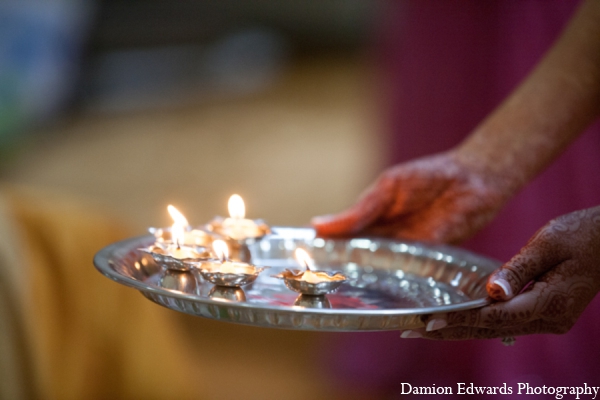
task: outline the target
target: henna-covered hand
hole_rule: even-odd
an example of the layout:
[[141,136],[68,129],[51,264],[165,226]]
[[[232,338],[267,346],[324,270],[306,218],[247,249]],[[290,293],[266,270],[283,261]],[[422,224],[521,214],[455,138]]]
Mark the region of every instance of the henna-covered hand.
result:
[[463,163],[454,150],[395,166],[383,172],[376,182],[366,190],[355,205],[340,214],[313,218],[312,223],[319,235],[326,236],[337,236],[365,234],[449,243],[459,243],[471,236],[493,218],[512,193],[512,186],[506,183],[506,177],[500,178],[482,169],[478,170]]
[[432,315],[425,319],[426,329],[403,332],[402,337],[422,337],[432,339],[456,340],[503,337],[543,333],[562,334],[568,332],[588,304],[600,290],[600,206],[564,215],[550,222],[538,231],[518,254],[489,277],[487,288],[490,297],[498,301],[489,306],[478,309],[439,315]]

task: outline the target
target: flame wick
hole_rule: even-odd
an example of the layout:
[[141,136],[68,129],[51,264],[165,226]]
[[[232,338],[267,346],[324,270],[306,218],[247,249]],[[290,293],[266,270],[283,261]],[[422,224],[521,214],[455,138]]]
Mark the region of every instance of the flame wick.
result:
[[312,260],[311,259],[309,255],[305,250],[301,248],[297,248],[295,252],[295,256],[297,260],[299,263],[304,265],[308,271],[312,271],[310,265]]
[[308,262],[305,260],[304,259],[304,264],[307,270],[307,271],[311,271],[311,269]]
[[186,228],[189,224],[187,220],[183,214],[173,206],[172,205],[168,205],[167,209],[171,217],[173,218],[174,222],[179,224],[184,228]]
[[219,259],[222,263],[228,260],[229,256],[229,250],[227,244],[222,240],[215,240],[213,243],[213,249]]
[[179,250],[182,243],[185,244],[185,231],[189,225],[187,219],[176,208],[171,205],[168,205],[167,209],[174,221],[172,226],[171,233],[172,240],[176,245]]

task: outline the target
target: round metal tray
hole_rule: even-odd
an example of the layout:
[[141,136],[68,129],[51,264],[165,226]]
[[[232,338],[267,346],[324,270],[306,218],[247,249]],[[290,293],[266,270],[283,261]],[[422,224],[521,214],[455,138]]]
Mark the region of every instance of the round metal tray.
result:
[[[137,249],[151,245],[155,238],[149,235],[118,242],[103,249],[95,255],[94,264],[101,273],[117,282],[136,289],[152,301],[173,310],[208,318],[263,327],[327,331],[364,331],[412,329],[424,326],[420,316],[426,314],[455,311],[481,307],[489,303],[485,289],[486,279],[491,272],[500,266],[500,262],[457,248],[377,238],[329,239],[316,237],[312,228],[273,228],[273,234],[248,245],[254,265],[270,267],[253,283],[240,289],[216,287],[202,278],[198,272],[165,271],[148,255]],[[292,255],[298,245],[309,249],[319,269],[341,271],[350,278],[337,292],[323,296],[301,296],[285,287],[283,280],[272,277],[286,268],[299,268]]]

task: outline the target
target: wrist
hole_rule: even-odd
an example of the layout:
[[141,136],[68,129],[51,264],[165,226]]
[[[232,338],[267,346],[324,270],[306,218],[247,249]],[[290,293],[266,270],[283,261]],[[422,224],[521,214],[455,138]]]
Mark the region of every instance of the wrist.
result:
[[495,151],[486,148],[489,144],[485,142],[479,143],[475,141],[461,144],[450,152],[451,156],[459,167],[470,172],[479,182],[483,186],[489,191],[493,192],[499,199],[503,203],[507,201],[527,183],[528,179],[516,162],[511,162],[510,157],[505,154],[501,148]]

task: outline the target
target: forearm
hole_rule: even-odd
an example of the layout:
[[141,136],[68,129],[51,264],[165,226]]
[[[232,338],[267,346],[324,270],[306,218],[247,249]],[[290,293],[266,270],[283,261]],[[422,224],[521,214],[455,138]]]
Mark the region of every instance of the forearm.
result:
[[579,9],[560,38],[525,81],[486,119],[476,129],[458,148],[456,153],[459,161],[474,168],[482,169],[492,179],[496,180],[503,190],[510,195],[519,189],[552,162],[600,113],[600,0],[587,0]]

